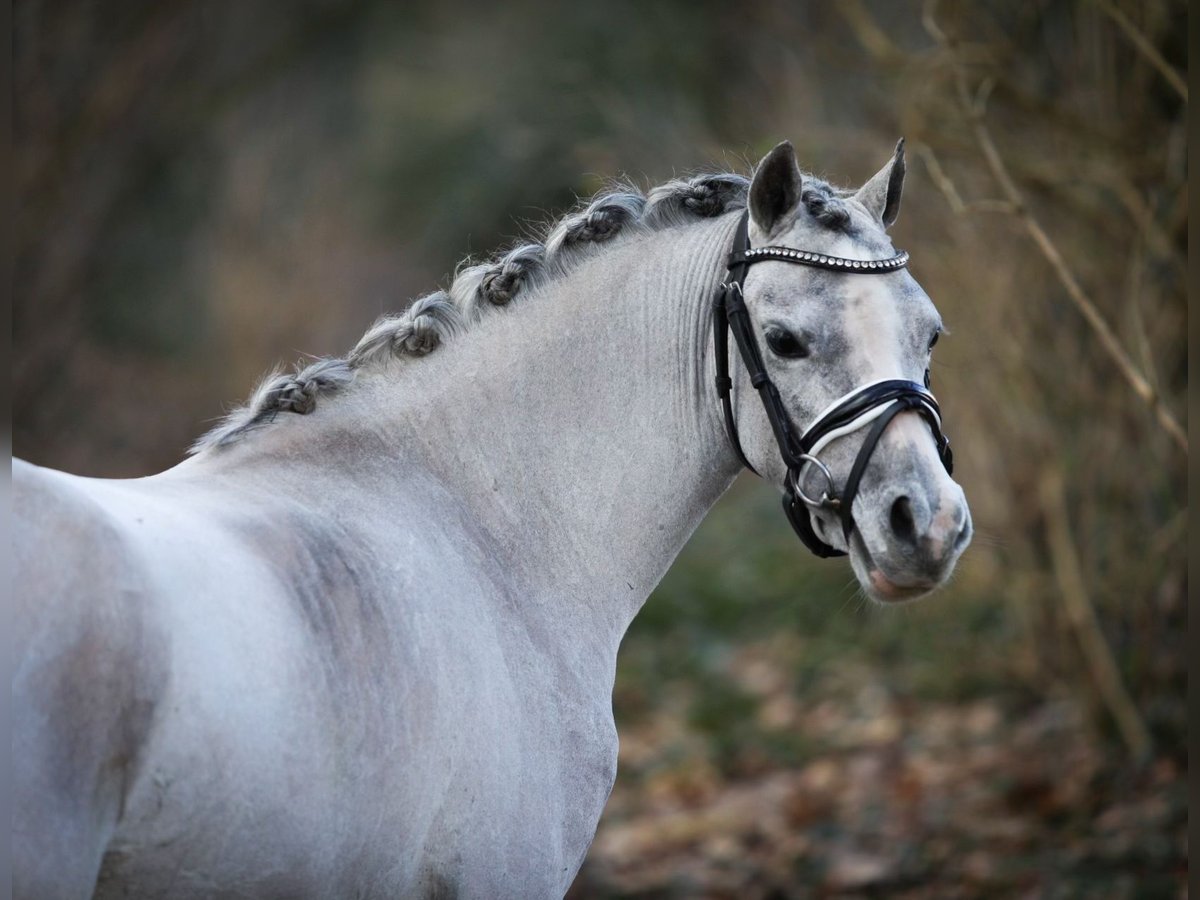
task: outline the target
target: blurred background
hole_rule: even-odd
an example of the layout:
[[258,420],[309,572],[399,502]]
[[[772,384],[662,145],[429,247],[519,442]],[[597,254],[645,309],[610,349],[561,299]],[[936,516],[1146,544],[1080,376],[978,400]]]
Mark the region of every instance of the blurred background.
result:
[[886,0],[536,4],[134,1],[27,2],[15,4],[16,273],[13,318],[13,452],[34,462],[90,475],[133,476],[164,469],[274,362],[346,351],[374,317],[440,285],[463,255],[485,252],[620,173],[649,185],[686,170],[714,166],[742,171],[781,138],[791,138],[805,167],[840,184],[857,186],[885,162],[898,135],[909,139],[909,174],[895,239],[953,331],[938,349],[933,373],[979,533],[950,588],[916,605],[882,610],[861,600],[845,563],[812,560],[790,533],[773,491],[745,475],[718,505],[636,621],[622,650],[614,703],[622,740],[618,783],[573,897],[1033,896],[1177,897],[1186,895],[1187,299],[1187,5],[1180,0],[1026,0],[932,5]]

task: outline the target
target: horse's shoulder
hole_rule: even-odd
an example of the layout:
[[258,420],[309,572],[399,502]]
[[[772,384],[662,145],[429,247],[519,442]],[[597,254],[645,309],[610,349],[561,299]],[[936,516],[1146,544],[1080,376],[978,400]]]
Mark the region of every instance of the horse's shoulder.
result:
[[78,485],[80,479],[65,473],[35,465],[14,457],[12,467],[13,511],[19,535],[37,530],[44,534],[47,530],[76,524],[79,514],[89,515],[97,510]]
[[40,754],[50,753],[38,769],[51,791],[83,782],[111,792],[114,800],[127,784],[145,738],[166,672],[162,639],[151,616],[146,615],[146,586],[122,527],[88,488],[89,480],[13,460],[14,561],[14,702],[32,707],[19,717],[25,727],[14,738],[14,747],[21,746],[24,765]]
[[128,577],[129,548],[120,526],[101,502],[88,490],[88,480],[13,459],[14,586],[19,594],[32,592],[43,595],[72,590],[94,593],[107,587],[115,588]]
[[97,481],[13,460],[13,505],[14,594],[18,630],[57,631],[56,642],[91,639],[115,650],[128,643],[145,624],[142,613],[149,589],[146,572],[127,527],[106,501],[104,492],[96,490]]

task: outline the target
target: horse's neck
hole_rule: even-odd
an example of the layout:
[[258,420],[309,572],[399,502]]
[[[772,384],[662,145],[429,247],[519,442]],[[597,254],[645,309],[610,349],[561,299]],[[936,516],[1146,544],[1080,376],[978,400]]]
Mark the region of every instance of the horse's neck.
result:
[[399,362],[362,375],[348,395],[327,401],[305,423],[259,433],[249,441],[282,440],[287,458],[309,453],[343,473],[364,472],[362,482],[378,486],[380,468],[402,474],[418,462],[467,507],[466,514],[488,532],[495,548],[529,582],[536,599],[586,605],[618,638],[702,518],[735,476],[738,467],[725,441],[714,391],[709,351],[711,296],[721,273],[734,220],[725,219],[631,237],[596,254],[508,309],[496,311],[427,358]]

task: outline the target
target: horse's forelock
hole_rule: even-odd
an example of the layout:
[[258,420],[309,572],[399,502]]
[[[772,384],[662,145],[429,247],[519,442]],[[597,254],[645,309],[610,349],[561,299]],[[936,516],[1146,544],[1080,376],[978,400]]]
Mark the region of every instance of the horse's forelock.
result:
[[823,181],[809,178],[805,180],[801,196],[801,200],[810,216],[827,229],[844,232],[850,224],[850,213],[840,193]]

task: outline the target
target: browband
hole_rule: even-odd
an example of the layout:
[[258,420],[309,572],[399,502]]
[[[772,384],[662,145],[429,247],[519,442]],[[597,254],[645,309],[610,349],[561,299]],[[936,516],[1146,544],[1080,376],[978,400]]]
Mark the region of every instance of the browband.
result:
[[744,265],[769,259],[806,265],[841,272],[880,273],[893,271],[906,267],[909,259],[908,253],[903,251],[892,257],[879,260],[861,260],[837,257],[814,252],[775,246],[769,246],[760,248],[748,249],[740,253],[730,254],[730,265]]
[[[884,274],[906,267],[909,257],[905,251],[883,260],[854,260],[786,247],[749,247],[747,211],[739,220],[728,262],[729,278],[719,286],[714,306],[714,350],[716,361],[716,385],[732,447],[744,466],[758,474],[745,456],[738,437],[731,396],[732,384],[728,366],[728,332],[732,332],[753,387],[758,391],[788,473],[783,503],[788,519],[805,545],[819,558],[845,554],[818,538],[812,526],[808,505],[821,506],[838,511],[848,545],[853,528],[852,503],[871,455],[891,419],[905,410],[914,410],[927,422],[934,436],[938,452],[948,472],[953,472],[953,459],[948,438],[943,434],[938,403],[926,385],[902,379],[887,379],[861,386],[829,405],[803,433],[798,434],[764,365],[742,292],[747,270],[753,263],[774,260],[852,274]],[[829,442],[871,425],[839,496],[828,470],[816,456]],[[818,500],[809,499],[803,492],[804,473],[812,465],[826,477],[828,488]]]

